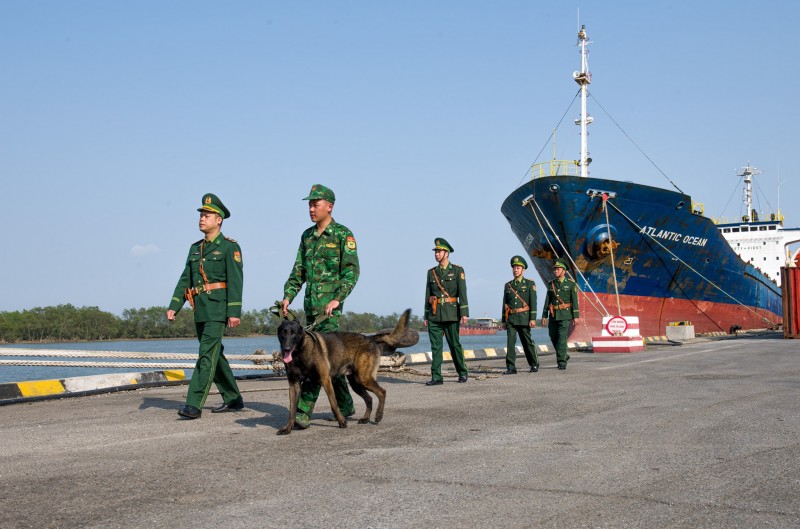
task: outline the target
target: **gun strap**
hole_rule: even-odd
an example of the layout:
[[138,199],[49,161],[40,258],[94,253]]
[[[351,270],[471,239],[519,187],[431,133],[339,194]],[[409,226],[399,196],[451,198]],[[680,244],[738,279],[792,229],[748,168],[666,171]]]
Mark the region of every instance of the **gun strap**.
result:
[[209,281],[206,274],[205,274],[203,262],[204,260],[204,247],[205,239],[201,242],[200,249],[200,254],[201,256],[199,262],[199,271],[201,275],[206,286],[209,284]]
[[516,313],[521,312],[523,312],[523,310],[528,310],[531,308],[530,307],[527,303],[517,292],[513,287],[511,283],[513,282],[508,282],[507,285],[514,294],[523,304],[522,310],[510,309]]
[[431,269],[432,273],[438,286],[445,297],[451,298],[450,294],[446,291],[441,282],[437,274],[436,273],[436,267],[435,267]]

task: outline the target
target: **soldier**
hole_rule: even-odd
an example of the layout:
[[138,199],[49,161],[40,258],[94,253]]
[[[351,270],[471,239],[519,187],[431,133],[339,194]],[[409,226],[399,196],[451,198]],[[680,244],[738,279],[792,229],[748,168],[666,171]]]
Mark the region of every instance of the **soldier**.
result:
[[506,370],[505,374],[517,374],[515,363],[516,357],[516,336],[519,335],[527,361],[530,367],[530,372],[538,372],[539,366],[538,356],[531,338],[530,329],[536,326],[536,318],[537,296],[535,283],[523,277],[524,270],[527,269],[527,263],[522,256],[513,256],[510,262],[514,279],[505,284],[504,291],[502,321],[506,324],[507,340]]
[[230,212],[214,194],[209,193],[203,196],[198,229],[206,236],[191,246],[183,272],[174,291],[166,316],[169,321],[173,321],[187,300],[193,308],[197,336],[200,343],[199,356],[190,382],[185,405],[179,409],[178,414],[187,419],[199,418],[213,380],[224,401],[221,406],[212,409],[212,413],[237,411],[243,409],[243,400],[224,352],[222,337],[225,325],[234,328],[240,324],[243,286],[243,266],[241,250],[237,242],[222,235],[221,228],[224,219],[230,217]]
[[468,374],[459,337],[460,324],[466,324],[469,314],[464,269],[457,265],[449,263],[449,255],[454,250],[444,238],[435,238],[434,256],[439,265],[428,271],[426,284],[424,318],[424,323],[428,330],[433,356],[431,367],[432,379],[425,384],[429,386],[444,384],[441,373],[442,356],[442,335],[444,334],[450,349],[452,359],[459,376],[458,382],[463,383],[467,381]]
[[[352,232],[346,227],[336,222],[331,215],[335,200],[335,193],[324,185],[314,184],[308,197],[310,219],[316,224],[303,232],[293,268],[284,286],[283,315],[287,315],[289,305],[305,283],[304,311],[308,322],[319,332],[332,332],[338,330],[344,299],[352,292],[360,273],[356,242]],[[320,382],[306,381],[301,385],[301,394],[298,401],[295,426],[299,429],[308,428],[313,410],[321,388]],[[348,417],[356,413],[344,374],[331,377],[338,406],[343,416]]]
[[580,323],[577,285],[573,280],[566,278],[567,263],[562,259],[557,259],[552,270],[556,278],[549,282],[547,294],[545,299],[542,326],[548,326],[549,335],[557,353],[558,370],[566,370],[569,357],[567,351],[567,341],[571,322]]

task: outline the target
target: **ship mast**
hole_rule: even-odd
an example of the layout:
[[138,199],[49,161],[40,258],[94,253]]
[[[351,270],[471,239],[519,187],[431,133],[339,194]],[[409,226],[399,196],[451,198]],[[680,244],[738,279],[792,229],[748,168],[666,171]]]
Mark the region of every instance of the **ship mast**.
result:
[[746,206],[746,221],[749,222],[757,221],[755,213],[752,208],[752,177],[761,173],[759,170],[750,166],[749,161],[746,167],[742,168],[742,173],[737,176],[744,176],[745,188],[745,195],[744,199]]
[[581,60],[581,70],[573,73],[574,80],[579,84],[581,92],[581,117],[574,122],[581,127],[581,157],[578,163],[581,169],[581,177],[588,177],[588,166],[591,162],[591,158],[588,157],[588,135],[587,126],[592,122],[592,118],[587,114],[587,98],[588,86],[591,82],[591,74],[588,69],[588,51],[586,47],[589,41],[583,24],[578,34],[578,45],[580,46]]

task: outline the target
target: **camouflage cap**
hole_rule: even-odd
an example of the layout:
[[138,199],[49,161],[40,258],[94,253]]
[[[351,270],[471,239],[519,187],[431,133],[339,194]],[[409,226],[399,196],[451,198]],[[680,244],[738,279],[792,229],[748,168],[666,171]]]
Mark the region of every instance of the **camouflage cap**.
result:
[[206,211],[215,213],[219,215],[224,219],[230,217],[230,213],[219,198],[215,195],[211,193],[208,193],[203,196],[201,203],[202,203],[201,207],[196,211]]
[[566,263],[563,259],[557,259],[553,266],[553,268],[559,267],[565,269],[566,271],[568,267]]
[[439,250],[444,250],[450,252],[448,253],[453,253],[454,251],[451,245],[443,238],[435,238],[435,245],[433,249],[434,251]]
[[516,255],[511,258],[510,264],[512,267],[515,266],[522,266],[525,270],[528,266],[526,261],[522,256]]
[[330,189],[320,184],[314,184],[311,188],[308,196],[302,200],[312,200],[323,199],[331,203],[335,203],[335,196],[334,192]]

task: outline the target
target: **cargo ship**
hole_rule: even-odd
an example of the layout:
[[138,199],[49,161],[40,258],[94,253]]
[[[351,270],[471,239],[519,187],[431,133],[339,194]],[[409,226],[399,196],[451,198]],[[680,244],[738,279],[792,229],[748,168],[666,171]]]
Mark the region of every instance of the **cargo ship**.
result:
[[459,326],[459,334],[464,336],[469,335],[493,335],[504,328],[497,319],[490,318],[475,318],[469,320],[467,324]]
[[584,25],[577,35],[582,67],[572,75],[580,87],[581,117],[574,122],[581,127],[581,160],[553,160],[532,165],[530,180],[512,192],[500,208],[545,285],[553,279],[552,266],[558,257],[569,263],[569,275],[578,283],[581,321],[571,331],[570,340],[587,341],[600,334],[603,316],[638,316],[641,336],[663,336],[667,325],[675,322],[692,323],[697,333],[773,328],[782,324],[782,297],[780,285],[780,267],[794,265],[788,245],[800,240],[800,229],[786,229],[779,211],[760,219],[752,207],[750,187],[755,171],[748,165],[740,176],[745,176],[748,213],[737,222],[726,222],[705,217],[704,207],[676,187],[676,191],[625,181],[590,177],[586,127],[593,121],[587,112],[587,93],[591,78],[587,63],[588,39]]

